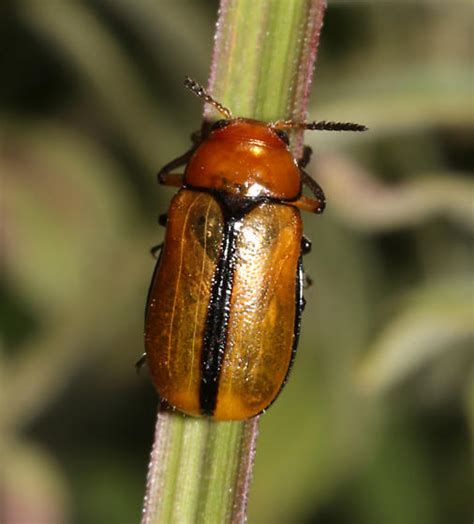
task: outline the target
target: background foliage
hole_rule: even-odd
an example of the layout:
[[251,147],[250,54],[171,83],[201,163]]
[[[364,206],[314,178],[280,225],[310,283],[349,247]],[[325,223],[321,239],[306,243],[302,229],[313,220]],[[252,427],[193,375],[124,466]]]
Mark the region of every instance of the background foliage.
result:
[[[312,118],[357,121],[368,124],[372,132],[359,136],[308,133],[306,139],[316,152],[310,170],[325,189],[330,204],[323,217],[305,216],[306,232],[313,240],[313,252],[305,258],[306,269],[316,283],[308,291],[298,358],[284,394],[262,421],[250,507],[249,522],[362,523],[426,524],[470,521],[472,485],[470,458],[474,423],[473,308],[471,233],[473,228],[473,143],[471,9],[470,2],[333,2],[328,8],[317,65],[310,114]],[[136,377],[132,365],[142,351],[142,314],[154,261],[146,252],[163,238],[155,218],[166,209],[172,190],[157,187],[154,175],[160,166],[189,147],[188,135],[199,126],[201,105],[181,87],[184,75],[207,79],[217,2],[112,0],[43,2],[33,1],[6,3],[0,9],[0,113],[0,160],[2,212],[0,300],[1,316],[1,462],[2,522],[136,522],[139,516],[157,398],[146,376]]]

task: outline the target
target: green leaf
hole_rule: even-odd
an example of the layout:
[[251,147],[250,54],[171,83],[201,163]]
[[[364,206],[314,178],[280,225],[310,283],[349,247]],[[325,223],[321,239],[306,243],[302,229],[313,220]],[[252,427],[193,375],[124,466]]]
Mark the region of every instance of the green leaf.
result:
[[472,321],[473,307],[472,299],[474,291],[472,280],[467,278],[433,285],[416,292],[407,300],[403,308],[399,313],[382,332],[369,351],[359,370],[358,378],[363,389],[375,393],[391,388],[442,353],[451,351],[459,347],[459,343],[467,340],[474,335],[474,326]]

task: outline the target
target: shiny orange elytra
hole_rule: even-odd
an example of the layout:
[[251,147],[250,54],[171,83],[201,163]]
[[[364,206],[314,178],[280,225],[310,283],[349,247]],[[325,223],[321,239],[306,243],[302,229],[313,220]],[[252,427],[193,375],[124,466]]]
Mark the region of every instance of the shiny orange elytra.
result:
[[[303,237],[300,209],[321,213],[326,202],[322,190],[303,170],[308,158],[298,163],[291,154],[283,128],[297,126],[289,121],[270,124],[248,119],[232,118],[229,111],[210,97],[200,85],[188,79],[186,85],[196,94],[213,105],[228,118],[218,121],[188,153],[166,165],[159,173],[159,183],[182,187],[172,201],[167,217],[165,239],[149,292],[145,325],[146,357],[157,392],[169,405],[187,414],[210,416],[217,420],[243,420],[259,414],[272,403],[285,383],[297,347],[301,315],[304,306],[302,256],[308,250],[309,242]],[[324,122],[297,125],[312,129],[337,129],[362,130],[362,126]],[[301,195],[303,183],[313,192],[314,199]],[[179,166],[186,166],[183,174],[172,173]]]

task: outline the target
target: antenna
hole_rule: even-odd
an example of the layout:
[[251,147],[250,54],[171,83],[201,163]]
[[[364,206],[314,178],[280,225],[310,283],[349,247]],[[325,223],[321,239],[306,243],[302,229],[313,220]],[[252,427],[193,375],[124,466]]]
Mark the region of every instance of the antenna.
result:
[[207,103],[211,105],[228,119],[232,119],[233,117],[231,111],[213,98],[212,96],[208,94],[204,87],[194,80],[189,77],[186,77],[184,83],[185,87],[198,97],[203,99]]
[[368,130],[367,126],[355,123],[345,122],[320,121],[306,122],[295,122],[291,120],[287,120],[283,121],[278,121],[274,123],[272,127],[279,129],[299,129],[314,130],[337,131],[348,131],[363,132]]

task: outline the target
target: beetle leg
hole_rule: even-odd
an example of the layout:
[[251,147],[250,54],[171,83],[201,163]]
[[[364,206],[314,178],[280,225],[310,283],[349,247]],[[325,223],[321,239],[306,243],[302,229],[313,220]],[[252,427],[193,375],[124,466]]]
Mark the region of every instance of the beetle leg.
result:
[[312,247],[312,243],[311,240],[304,235],[302,236],[301,245],[301,254],[304,255],[305,255],[311,252]]
[[195,146],[199,145],[202,141],[203,140],[202,136],[203,134],[201,130],[197,130],[199,131],[194,131],[190,136],[192,142]]
[[[311,240],[304,235],[303,234],[301,241],[301,255],[303,256],[311,252],[312,246]],[[304,269],[303,270],[303,288],[306,289],[312,286],[313,282],[312,278],[308,275]]]
[[139,374],[144,365],[146,365],[147,358],[146,357],[146,353],[143,353],[140,357],[135,364],[136,373]]
[[302,195],[297,201],[291,204],[304,211],[314,212],[315,213],[320,214],[325,210],[326,200],[323,190],[315,180],[307,173],[302,169],[300,169],[302,183],[310,189],[315,198],[313,199]]
[[298,200],[290,203],[302,211],[313,212],[311,213],[321,214],[324,209],[324,201],[322,202],[319,200],[313,199],[302,195]]
[[160,214],[158,218],[158,224],[164,227],[166,227],[167,221],[167,213],[162,213],[164,214]]
[[303,153],[301,158],[298,161],[298,166],[302,169],[306,167],[309,163],[313,152],[311,147],[306,145],[305,145],[303,149]]
[[174,187],[181,187],[183,184],[183,179],[184,175],[183,174],[175,173],[160,173],[159,176],[159,184]]
[[181,186],[183,182],[183,174],[173,173],[172,171],[187,164],[197,147],[199,143],[195,143],[189,150],[179,157],[166,164],[158,173],[157,177],[160,184],[165,185],[177,187]]
[[321,212],[323,211],[326,203],[326,198],[324,193],[321,187],[308,173],[301,169],[302,183],[307,186],[310,191],[312,192],[315,197],[321,204]]
[[150,250],[151,255],[156,259],[158,259],[158,254],[161,250],[163,246],[163,242],[159,244],[152,247]]

